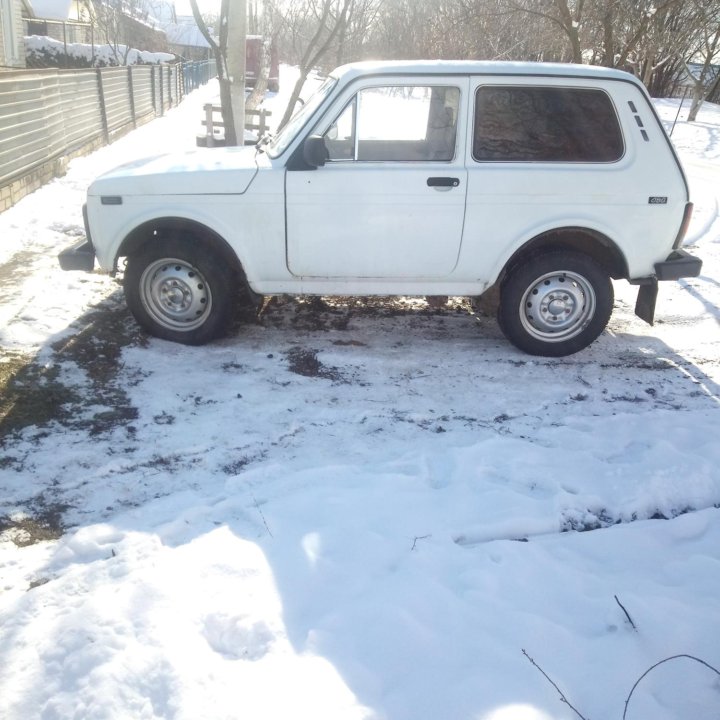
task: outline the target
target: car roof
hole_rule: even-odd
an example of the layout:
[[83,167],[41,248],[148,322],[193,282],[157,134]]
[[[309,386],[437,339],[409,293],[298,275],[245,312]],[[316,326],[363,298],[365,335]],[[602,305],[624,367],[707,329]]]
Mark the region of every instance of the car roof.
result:
[[641,85],[640,81],[631,74],[620,70],[598,66],[562,63],[487,61],[416,60],[418,61],[369,61],[346,64],[333,71],[330,75],[345,82],[370,75],[400,74],[405,75],[500,75],[592,78],[598,80],[616,80],[629,81]]

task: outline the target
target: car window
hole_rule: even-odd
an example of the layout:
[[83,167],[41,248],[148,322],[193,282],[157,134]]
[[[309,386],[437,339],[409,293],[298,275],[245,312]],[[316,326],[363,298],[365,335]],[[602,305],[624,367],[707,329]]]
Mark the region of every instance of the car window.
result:
[[267,150],[270,157],[276,157],[285,151],[297,134],[300,129],[330,93],[337,82],[334,78],[328,78],[304,104],[300,104],[299,108],[280,132],[276,135],[268,146]]
[[479,87],[476,93],[473,147],[473,158],[478,161],[579,162],[607,163],[620,159],[624,153],[624,144],[616,112],[608,94],[598,89],[490,85]]
[[459,88],[442,86],[382,86],[363,89],[347,104],[324,135],[329,161],[386,161],[401,162],[424,161],[451,161],[455,155],[457,122],[460,94]]

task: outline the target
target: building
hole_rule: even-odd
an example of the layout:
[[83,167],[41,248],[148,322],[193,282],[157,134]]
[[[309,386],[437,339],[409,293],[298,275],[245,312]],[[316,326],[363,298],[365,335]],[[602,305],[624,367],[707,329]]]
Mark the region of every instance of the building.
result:
[[23,16],[32,13],[28,0],[0,0],[0,71],[21,68],[25,68],[25,51],[23,37]]
[[169,22],[163,23],[170,51],[187,60],[197,61],[210,59],[212,55],[210,45],[199,29],[192,16],[178,16]]
[[28,5],[31,5],[31,11],[25,22],[25,35],[49,37],[67,43],[92,43],[92,31],[91,26],[93,18],[92,5],[84,0],[28,0]]

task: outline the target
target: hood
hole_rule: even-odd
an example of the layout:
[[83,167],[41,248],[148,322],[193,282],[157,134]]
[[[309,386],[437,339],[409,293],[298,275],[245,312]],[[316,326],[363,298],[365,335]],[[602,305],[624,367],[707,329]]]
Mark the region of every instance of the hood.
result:
[[246,191],[258,170],[255,147],[236,147],[208,149],[146,158],[123,165],[97,178],[88,189],[89,196],[108,195],[131,196],[201,194],[241,194]]

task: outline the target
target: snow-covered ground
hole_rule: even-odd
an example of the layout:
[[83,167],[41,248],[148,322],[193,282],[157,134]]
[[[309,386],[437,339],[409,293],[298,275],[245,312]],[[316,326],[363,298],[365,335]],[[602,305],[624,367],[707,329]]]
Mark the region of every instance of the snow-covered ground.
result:
[[[697,207],[690,234],[691,250],[705,260],[701,278],[662,284],[654,328],[633,316],[635,289],[618,282],[616,308],[608,330],[590,349],[560,361],[527,357],[508,345],[490,317],[472,313],[460,299],[434,310],[422,300],[315,301],[275,299],[260,317],[211,347],[187,348],[144,337],[128,315],[116,278],[60,272],[54,255],[82,234],[80,207],[92,177],[136,156],[192,146],[210,86],[197,91],[169,115],[70,165],[68,173],[0,215],[0,381],[5,384],[0,408],[0,709],[1,718],[180,718],[456,720],[536,720],[578,718],[571,705],[587,719],[717,720],[720,710],[720,678],[714,669],[687,657],[665,662],[641,680],[626,707],[633,684],[650,666],[673,655],[691,655],[720,670],[720,107],[706,105],[692,126],[682,116],[672,135],[689,174]],[[678,103],[661,100],[657,107],[670,128]],[[567,702],[523,653],[557,683]]]

